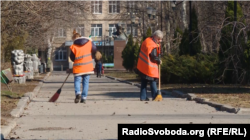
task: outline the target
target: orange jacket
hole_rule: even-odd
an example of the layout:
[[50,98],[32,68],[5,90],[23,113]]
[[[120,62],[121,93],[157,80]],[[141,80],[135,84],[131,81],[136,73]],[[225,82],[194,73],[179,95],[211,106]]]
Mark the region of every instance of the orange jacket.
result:
[[[137,65],[137,69],[144,74],[150,77],[157,78],[159,78],[159,74],[158,67],[157,63],[152,62],[150,59],[149,55],[152,51],[154,48],[158,48],[158,45],[153,41],[151,37],[148,37],[148,38],[144,40],[141,47],[139,56]],[[159,55],[159,52],[158,53]]]
[[94,67],[93,69],[93,62],[91,53],[92,45],[91,41],[88,41],[85,45],[84,43],[84,47],[82,46],[80,46],[75,44],[71,45],[70,50],[74,53],[75,57],[74,63],[73,66],[73,73],[84,73],[93,71]]

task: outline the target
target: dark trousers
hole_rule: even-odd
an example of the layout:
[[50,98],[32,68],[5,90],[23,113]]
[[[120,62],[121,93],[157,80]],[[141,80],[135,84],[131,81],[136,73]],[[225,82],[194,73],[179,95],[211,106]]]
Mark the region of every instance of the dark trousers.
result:
[[148,79],[141,78],[141,85],[140,94],[140,98],[141,100],[145,100],[147,97],[147,84],[149,81],[150,85],[152,99],[153,99],[155,98],[157,94],[157,90],[156,81],[146,80]]
[[99,70],[97,70],[97,77],[100,77],[101,79],[101,71]]

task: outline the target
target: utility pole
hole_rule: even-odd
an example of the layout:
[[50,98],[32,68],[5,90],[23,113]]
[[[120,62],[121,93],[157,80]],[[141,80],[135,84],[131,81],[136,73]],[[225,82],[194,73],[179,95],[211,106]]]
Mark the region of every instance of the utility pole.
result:
[[[233,43],[235,48],[235,52],[237,55],[237,50],[236,46],[237,42],[236,39],[237,41],[236,36],[237,38],[237,34],[236,31],[237,33],[236,29],[237,29],[235,25],[234,28],[235,26],[233,38]],[[237,24],[237,1],[234,1],[234,23]]]
[[[233,27],[235,27],[234,31],[233,40],[234,43],[233,43],[235,50],[235,54],[237,57],[237,2],[238,1],[234,0],[234,20],[235,26]],[[236,77],[235,82],[237,85],[238,75],[238,69],[236,69],[236,76],[235,79]]]
[[[167,47],[166,45],[167,49],[167,53],[170,54],[170,18],[167,20],[167,38],[166,43],[167,41]],[[171,1],[167,1],[167,5],[168,5],[166,10],[170,11],[171,7]],[[168,12],[169,16],[170,16],[170,12]]]
[[105,47],[105,33],[104,35],[104,40],[103,38],[102,42]]
[[237,21],[237,1],[234,1],[234,21]]
[[[162,1],[160,1],[161,7],[161,30],[163,33],[162,26]],[[163,48],[163,43],[162,42],[160,43],[161,47],[159,48]],[[163,54],[162,50],[159,51]]]
[[143,20],[143,41],[145,39],[145,35],[144,24],[144,7],[145,9],[144,4],[143,2],[143,18],[142,16]]
[[[102,52],[104,55],[104,49],[102,44]],[[102,38],[101,40],[103,40]],[[102,36],[101,35],[101,37],[102,37]]]
[[[132,24],[133,24],[131,20],[131,34],[133,37],[132,30]],[[132,15],[133,13],[131,11],[131,18],[132,20]]]
[[192,46],[192,42],[191,44],[192,38],[192,32],[191,34],[192,30],[192,19],[191,12],[192,14],[191,4],[192,4],[190,0],[189,3],[189,9],[190,13],[189,11],[190,16],[189,14],[190,18],[189,16],[190,21],[189,26],[189,53],[191,56],[192,51],[191,53]]
[[133,39],[133,26],[134,24],[132,20],[134,20],[135,19],[134,14],[134,7],[133,6],[135,5],[132,5],[136,3],[134,3],[130,6],[132,6],[131,9],[131,34]]
[[[236,25],[237,22],[237,1],[234,1],[234,19]],[[234,36],[234,45],[236,45],[236,27],[235,25]]]
[[160,2],[161,6],[161,32],[162,30],[162,1]]

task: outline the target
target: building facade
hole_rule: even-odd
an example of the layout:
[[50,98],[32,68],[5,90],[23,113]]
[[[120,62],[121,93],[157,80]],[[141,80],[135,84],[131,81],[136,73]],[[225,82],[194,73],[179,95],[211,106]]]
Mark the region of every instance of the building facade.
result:
[[[70,51],[69,47],[71,46],[73,42],[71,39],[74,28],[78,34],[79,32],[83,36],[87,37],[91,37],[92,41],[96,44],[98,50],[107,56],[113,57],[113,49],[114,41],[112,37],[112,33],[116,31],[116,24],[123,23],[123,26],[127,35],[131,34],[131,26],[130,20],[126,19],[124,15],[128,9],[127,6],[134,6],[135,4],[121,1],[90,1],[86,3],[90,5],[91,10],[91,14],[85,15],[81,22],[81,18],[80,23],[77,27],[66,28],[62,28],[58,27],[55,34],[54,40],[52,45],[53,49],[52,56],[53,70],[66,70],[69,66],[69,62],[72,62],[69,58]],[[137,38],[138,32],[138,28],[135,23],[132,28],[133,36]],[[75,15],[82,15],[82,12],[76,12]]]

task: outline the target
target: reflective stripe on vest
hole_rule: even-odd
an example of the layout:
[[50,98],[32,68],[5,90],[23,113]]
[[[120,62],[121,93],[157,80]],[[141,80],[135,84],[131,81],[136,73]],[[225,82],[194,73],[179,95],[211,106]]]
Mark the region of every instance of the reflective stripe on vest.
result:
[[92,61],[94,60],[84,63],[78,63],[72,65],[75,66],[86,65],[94,62]]
[[88,54],[86,55],[80,56],[75,58],[75,60],[77,60],[91,55],[92,54]]
[[139,59],[140,59],[148,65],[152,67],[154,67],[158,68],[158,66],[157,65],[153,65],[149,63],[150,59],[150,58],[145,55],[147,54],[144,54],[141,50],[140,53],[145,56],[148,60],[148,61],[144,59],[139,55]]

